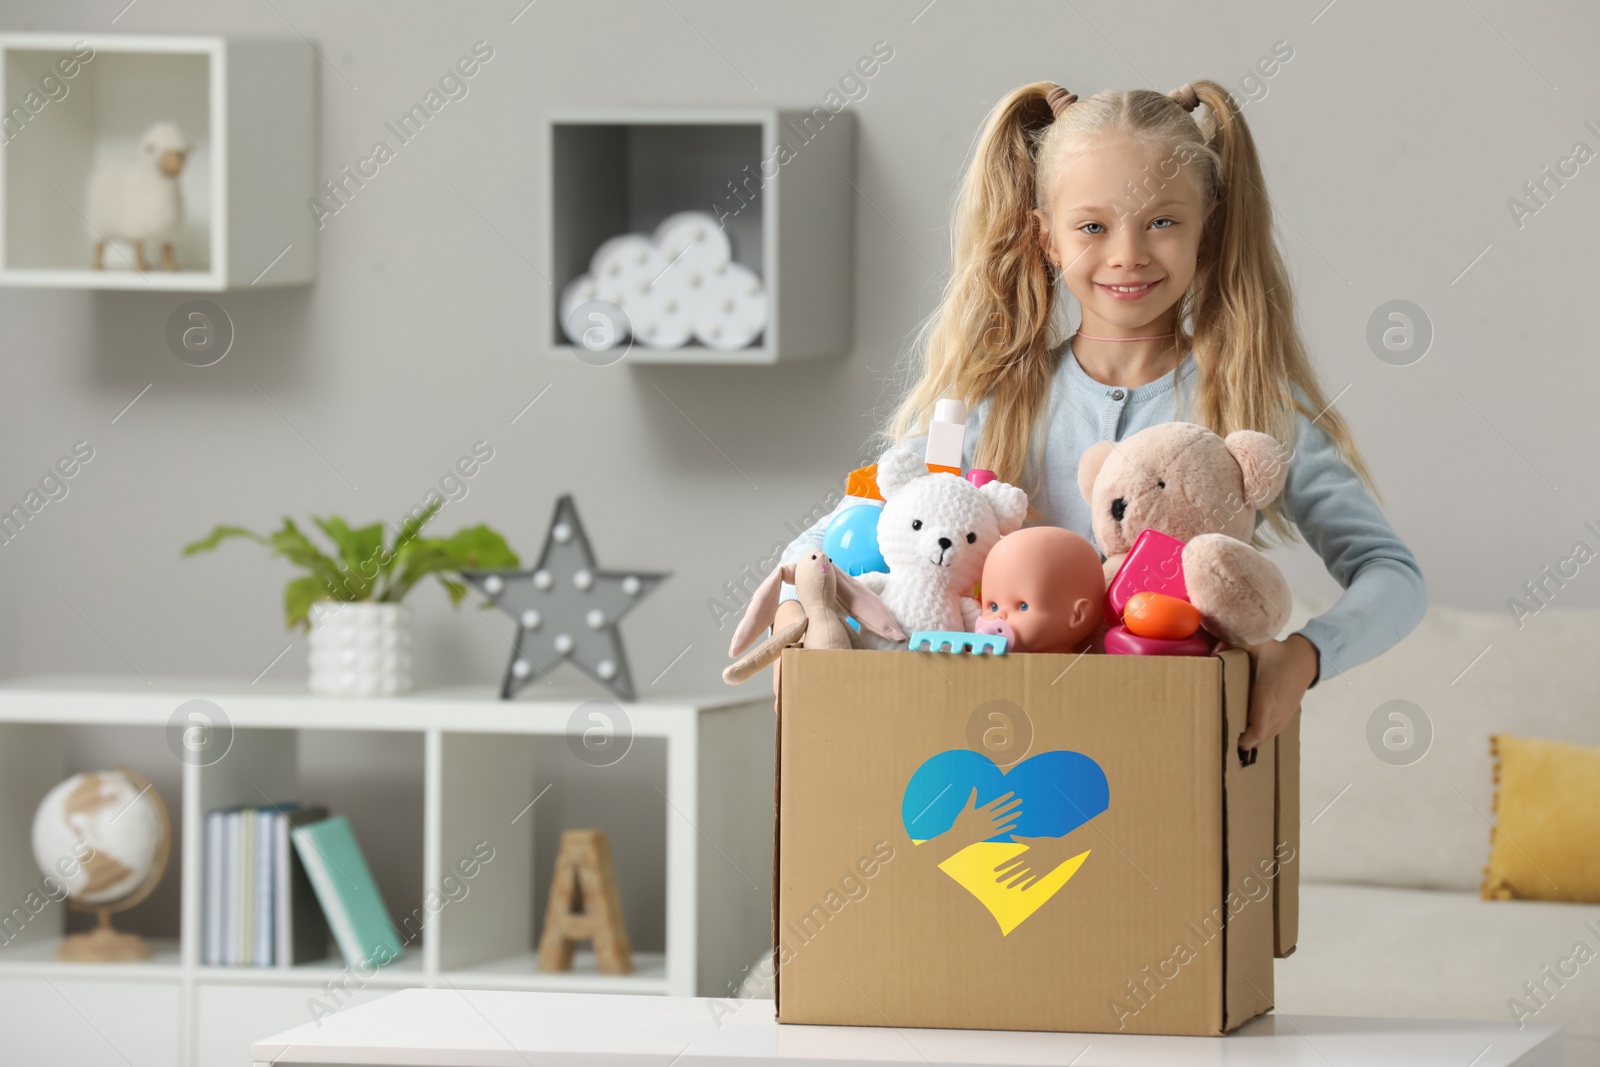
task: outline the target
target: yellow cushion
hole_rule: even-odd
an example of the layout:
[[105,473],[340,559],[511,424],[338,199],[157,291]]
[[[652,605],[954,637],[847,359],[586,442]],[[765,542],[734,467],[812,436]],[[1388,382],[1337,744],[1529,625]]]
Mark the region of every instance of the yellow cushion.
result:
[[1491,850],[1481,889],[1483,899],[1528,899],[1577,902],[1600,902],[1600,748],[1549,740],[1492,735],[1489,748],[1495,760],[1494,779],[1497,785],[1494,809],[1498,820],[1491,833]]

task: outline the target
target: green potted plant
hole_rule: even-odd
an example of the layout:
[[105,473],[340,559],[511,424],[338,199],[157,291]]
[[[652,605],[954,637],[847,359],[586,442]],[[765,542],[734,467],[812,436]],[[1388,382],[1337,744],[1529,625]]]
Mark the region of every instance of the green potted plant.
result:
[[464,528],[447,538],[421,537],[421,529],[444,503],[437,499],[402,522],[392,545],[386,546],[383,522],[353,529],[340,516],[312,519],[334,545],[334,554],[325,553],[286,516],[281,528],[264,536],[239,526],[217,525],[210,534],[183,547],[184,557],[211,550],[226,540],[243,537],[258,542],[308,572],[288,582],[284,595],[286,625],[310,631],[310,688],[324,695],[386,695],[411,689],[411,612],[402,599],[423,578],[434,574],[456,606],[468,594],[467,586],[446,576],[464,569],[518,567],[520,561],[501,535],[484,525]]

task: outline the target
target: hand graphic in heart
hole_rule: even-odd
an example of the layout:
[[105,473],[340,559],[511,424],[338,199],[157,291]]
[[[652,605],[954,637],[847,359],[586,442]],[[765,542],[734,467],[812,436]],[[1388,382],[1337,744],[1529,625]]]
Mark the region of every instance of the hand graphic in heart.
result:
[[1061,750],[1038,753],[1004,772],[987,755],[960,748],[939,753],[925,761],[908,781],[902,804],[902,818],[909,836],[918,846],[951,830],[976,789],[975,805],[982,806],[1010,791],[1021,803],[1008,820],[1017,824],[1011,829],[980,841],[950,841],[947,846],[956,850],[938,866],[981,902],[997,920],[1003,936],[1009,934],[1070,880],[1089,855],[1088,849],[1063,861],[1027,887],[1010,888],[1005,883],[1016,878],[1013,870],[997,878],[995,867],[1028,851],[1030,847],[1012,838],[1063,837],[1109,808],[1109,786],[1104,772],[1093,759],[1080,753]]

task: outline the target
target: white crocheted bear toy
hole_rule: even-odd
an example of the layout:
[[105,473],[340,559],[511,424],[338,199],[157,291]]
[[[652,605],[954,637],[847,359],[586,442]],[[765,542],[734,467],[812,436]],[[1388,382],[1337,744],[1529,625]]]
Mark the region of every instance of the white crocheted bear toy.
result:
[[[930,473],[924,459],[908,448],[893,448],[877,464],[877,484],[885,502],[877,526],[878,547],[889,568],[888,572],[868,572],[856,580],[878,595],[908,636],[914,631],[972,631],[980,615],[980,604],[971,596],[988,554],[1001,537],[1019,529],[1027,513],[1027,495],[1017,487],[994,479],[980,488],[949,472]],[[907,648],[907,641],[894,642],[870,633],[860,634],[865,648],[889,650]]]

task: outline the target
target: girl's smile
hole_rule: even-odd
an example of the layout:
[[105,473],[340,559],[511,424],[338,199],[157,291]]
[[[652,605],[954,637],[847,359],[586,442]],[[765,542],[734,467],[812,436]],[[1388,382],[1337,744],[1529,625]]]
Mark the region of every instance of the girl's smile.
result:
[[1118,301],[1137,301],[1150,294],[1162,281],[1158,279],[1154,281],[1139,283],[1118,283],[1114,285],[1096,282],[1096,287]]

